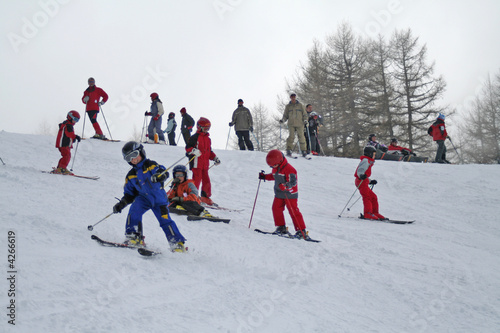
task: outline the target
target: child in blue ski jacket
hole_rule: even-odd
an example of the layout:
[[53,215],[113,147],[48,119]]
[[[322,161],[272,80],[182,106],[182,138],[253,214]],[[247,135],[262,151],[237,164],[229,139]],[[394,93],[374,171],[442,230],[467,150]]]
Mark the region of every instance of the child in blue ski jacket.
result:
[[126,176],[124,190],[124,195],[121,199],[113,208],[113,213],[120,213],[128,204],[132,203],[127,217],[126,228],[126,239],[125,243],[137,246],[144,246],[142,224],[142,217],[145,212],[151,209],[159,222],[173,251],[178,252],[186,252],[184,244],[186,240],[179,231],[176,224],[171,218],[168,208],[169,202],[166,193],[163,188],[163,182],[167,179],[169,175],[164,166],[158,164],[157,162],[147,159],[143,145],[137,142],[131,141],[124,145],[122,152],[124,159],[133,167]]

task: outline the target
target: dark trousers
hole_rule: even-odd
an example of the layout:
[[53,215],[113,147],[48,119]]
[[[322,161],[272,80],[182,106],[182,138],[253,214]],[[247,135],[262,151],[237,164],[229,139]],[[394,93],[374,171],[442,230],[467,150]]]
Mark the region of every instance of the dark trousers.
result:
[[190,132],[188,131],[183,131],[181,132],[186,145],[187,145],[189,140],[191,136]]
[[168,136],[169,144],[173,146],[176,146],[175,137],[175,132],[173,131],[169,133],[168,132]]
[[440,163],[446,163],[446,150],[445,141],[443,140],[437,140],[436,142],[438,146],[436,155],[435,160],[435,162]]
[[238,143],[240,150],[245,150],[245,143],[247,149],[253,152],[254,148],[249,136],[249,130],[245,130],[243,131],[236,131],[236,134],[238,138]]

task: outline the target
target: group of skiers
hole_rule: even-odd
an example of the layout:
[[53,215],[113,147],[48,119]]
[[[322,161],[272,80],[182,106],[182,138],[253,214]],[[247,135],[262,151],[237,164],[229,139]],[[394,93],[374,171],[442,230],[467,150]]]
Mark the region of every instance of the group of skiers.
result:
[[[122,147],[123,159],[132,167],[125,179],[124,194],[118,203],[113,206],[113,213],[120,213],[127,205],[131,204],[126,223],[126,244],[133,246],[144,246],[144,238],[142,231],[142,216],[147,210],[152,210],[159,222],[173,251],[185,252],[185,239],[170,216],[169,207],[185,211],[189,214],[200,216],[212,217],[202,204],[213,205],[209,172],[209,160],[214,161],[214,165],[220,164],[220,160],[212,150],[209,134],[211,123],[207,118],[201,117],[196,123],[196,133],[191,136],[191,131],[195,124],[193,119],[183,107],[180,111],[183,118],[180,131],[186,144],[185,148],[193,178],[189,179],[186,166],[178,165],[173,168],[173,183],[167,194],[164,189],[164,183],[169,177],[169,173],[164,166],[147,158],[143,145],[139,142],[129,141]],[[271,206],[277,234],[289,234],[286,226],[283,211],[287,208],[293,221],[296,238],[310,239],[306,227],[303,217],[298,207],[298,174],[281,151],[275,149],[268,152],[266,162],[272,169],[271,173],[259,172],[258,180],[274,181],[275,198]],[[291,156],[295,134],[297,134],[302,155],[305,156],[310,152],[317,155],[321,147],[317,136],[318,130],[322,125],[320,116],[312,110],[312,105],[308,104],[306,108],[296,99],[296,94],[292,93],[279,123],[288,122],[289,136],[287,140],[286,155]],[[377,150],[399,152],[403,154],[413,154],[410,149],[398,146],[397,139],[393,138],[389,147],[378,143],[375,134],[371,134],[354,175],[355,179],[354,183],[362,197],[364,208],[362,218],[374,220],[383,220],[387,218],[380,214],[377,196],[369,186],[377,184],[377,180],[370,180],[371,170],[374,164]],[[71,157],[72,142],[82,140],[74,131],[74,125],[81,119],[78,111],[70,111],[67,115],[67,119],[60,124],[56,144],[62,156],[54,173],[71,174],[67,167]],[[152,117],[148,128],[148,143],[165,143],[164,132],[168,133],[170,145],[175,145],[175,114],[171,111],[166,131],[161,130],[161,118],[164,113],[163,105],[157,93],[151,93],[151,110],[144,115]],[[96,132],[94,138],[106,140],[96,119],[101,107],[109,97],[102,89],[95,86],[95,80],[90,78],[82,100],[86,105],[86,111]],[[235,126],[239,146],[241,150],[254,150],[248,133],[253,131],[253,121],[250,111],[244,105],[243,99],[239,99],[237,108],[233,113],[229,126]],[[444,123],[444,115],[440,114],[428,132],[438,144],[437,162],[446,164],[444,141],[447,135]],[[156,141],[150,138],[158,136]]]

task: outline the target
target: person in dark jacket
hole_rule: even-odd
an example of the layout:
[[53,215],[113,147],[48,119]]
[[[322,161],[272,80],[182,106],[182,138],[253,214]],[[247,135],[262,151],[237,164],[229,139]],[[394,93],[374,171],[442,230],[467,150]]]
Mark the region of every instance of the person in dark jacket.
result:
[[280,234],[288,234],[283,212],[286,206],[290,214],[296,232],[294,236],[297,238],[309,238],[303,217],[298,207],[298,181],[297,172],[295,168],[289,164],[286,158],[281,151],[275,149],[268,152],[266,159],[267,164],[272,168],[272,172],[266,175],[263,171],[259,173],[259,180],[275,180],[274,189],[275,197],[272,206],[272,210],[276,229],[275,233]]
[[187,145],[191,136],[191,132],[193,127],[194,127],[195,123],[194,119],[188,114],[185,107],[182,107],[180,111],[182,117],[181,128],[181,133],[185,142],[186,146]]
[[250,132],[253,132],[253,119],[251,113],[248,108],[244,107],[243,104],[244,103],[242,99],[238,99],[238,108],[233,112],[232,120],[229,124],[230,127],[234,125],[236,134],[238,138],[238,143],[240,150],[245,150],[245,145],[248,150],[253,151],[254,147],[250,139]]
[[438,146],[435,159],[435,163],[450,163],[446,158],[446,150],[445,141],[448,136],[447,133],[445,123],[445,115],[440,113],[439,114],[435,122],[430,126],[428,130],[428,134],[433,137],[433,139],[437,144]]
[[97,116],[100,110],[100,106],[105,104],[108,99],[107,93],[101,88],[95,86],[95,79],[91,77],[88,79],[88,83],[89,87],[85,90],[82,98],[82,102],[86,105],[86,111],[89,117],[95,131],[93,138],[105,140],[106,138],[103,133],[97,121]]
[[127,205],[131,204],[127,218],[125,235],[126,237],[125,243],[131,246],[144,247],[144,240],[142,222],[142,217],[149,209],[153,212],[165,234],[171,248],[175,252],[186,252],[184,244],[186,240],[178,229],[176,224],[171,218],[168,208],[169,202],[164,188],[164,182],[169,176],[164,166],[156,162],[146,158],[146,154],[143,145],[137,142],[131,141],[125,144],[122,149],[123,159],[133,167],[128,173],[125,179],[124,194],[120,201],[113,206],[113,213],[120,213]]
[[52,173],[63,174],[72,174],[67,168],[68,165],[71,159],[71,151],[73,142],[76,141],[80,142],[81,139],[80,136],[76,135],[74,131],[74,125],[79,121],[80,117],[79,113],[73,110],[67,113],[67,119],[63,122],[59,124],[59,129],[56,140],[56,148],[58,148],[62,156],[58,163],[57,168],[52,171]]

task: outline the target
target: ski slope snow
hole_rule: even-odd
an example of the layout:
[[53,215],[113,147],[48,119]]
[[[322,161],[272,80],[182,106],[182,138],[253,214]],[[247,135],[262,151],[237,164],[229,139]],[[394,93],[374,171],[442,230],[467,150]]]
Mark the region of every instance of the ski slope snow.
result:
[[[124,178],[130,166],[121,157],[123,142],[81,141],[72,167],[76,174],[101,177],[97,181],[41,173],[56,166],[60,154],[54,146],[55,137],[11,133],[2,131],[0,135],[0,156],[6,165],[0,165],[0,250],[3,254],[3,277],[0,284],[0,302],[3,310],[0,332],[361,332],[500,332],[500,165],[447,165],[376,161],[371,178],[379,180],[375,188],[383,215],[396,219],[417,219],[413,225],[395,225],[354,219],[362,210],[361,200],[343,214],[346,218],[337,217],[355,190],[353,174],[359,160],[328,157],[314,157],[309,161],[301,158],[289,161],[299,172],[299,205],[311,237],[322,240],[318,244],[255,233],[252,229],[274,230],[272,215],[273,183],[261,182],[251,229],[249,221],[259,182],[258,172],[269,169],[261,152],[215,150],[222,163],[210,169],[214,200],[222,206],[245,209],[241,212],[213,211],[216,215],[233,219],[229,224],[186,220],[186,216],[173,216],[191,251],[185,254],[171,253],[162,230],[151,212],[144,215],[146,244],[164,253],[152,258],[141,257],[135,250],[102,247],[90,238],[91,234],[113,241],[123,241],[127,209],[121,214],[112,215],[89,232],[86,228],[112,212],[112,207],[122,195]],[[183,147],[146,145],[147,156],[168,167],[183,156]],[[13,270],[8,263],[8,232],[15,233],[15,260]],[[289,215],[285,211],[288,227],[293,229]]]

